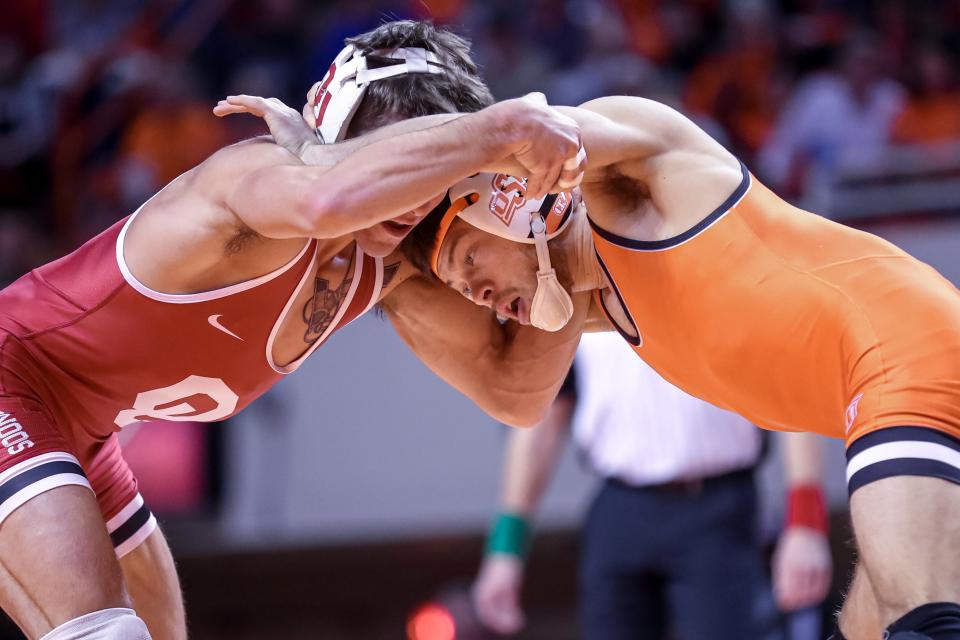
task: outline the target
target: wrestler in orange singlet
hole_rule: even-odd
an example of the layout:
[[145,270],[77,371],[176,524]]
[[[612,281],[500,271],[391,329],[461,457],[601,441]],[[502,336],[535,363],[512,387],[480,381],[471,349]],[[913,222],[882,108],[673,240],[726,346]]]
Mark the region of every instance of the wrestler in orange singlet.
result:
[[[549,258],[566,292],[594,291],[596,303],[587,324],[616,328],[643,358],[676,386],[771,429],[814,432],[846,439],[852,514],[860,550],[860,565],[840,622],[848,638],[879,638],[885,626],[893,637],[909,631],[940,640],[960,631],[960,467],[960,291],[933,269],[882,239],[791,206],[758,182],[736,158],[681,114],[661,104],[640,98],[608,97],[564,110],[581,124],[589,168],[582,184],[583,207],[563,232],[550,239]],[[489,203],[497,181],[473,179],[450,188],[452,206],[432,212],[411,234],[405,247],[408,258],[481,306],[516,309],[520,323],[569,316],[562,303],[537,307],[536,298],[560,299],[536,274],[546,272],[543,252],[516,243],[536,234],[537,214],[520,234],[500,223]]]

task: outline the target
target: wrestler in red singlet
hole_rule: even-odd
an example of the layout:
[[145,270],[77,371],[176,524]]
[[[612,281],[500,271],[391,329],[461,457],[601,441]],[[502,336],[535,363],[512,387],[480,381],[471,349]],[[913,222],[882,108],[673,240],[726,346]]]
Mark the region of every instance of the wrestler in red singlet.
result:
[[123,257],[123,240],[131,215],[63,258],[28,273],[0,293],[0,522],[21,504],[55,484],[92,485],[119,556],[133,549],[152,532],[157,524],[138,493],[135,479],[121,456],[115,432],[139,420],[218,421],[235,414],[293,370],[333,332],[368,310],[378,298],[383,279],[383,261],[356,249],[343,302],[325,330],[301,357],[283,367],[272,361],[272,344],[283,319],[290,313],[293,300],[312,274],[316,241],[309,241],[298,256],[278,270],[252,280],[204,293],[177,295],[154,292],[130,274]]

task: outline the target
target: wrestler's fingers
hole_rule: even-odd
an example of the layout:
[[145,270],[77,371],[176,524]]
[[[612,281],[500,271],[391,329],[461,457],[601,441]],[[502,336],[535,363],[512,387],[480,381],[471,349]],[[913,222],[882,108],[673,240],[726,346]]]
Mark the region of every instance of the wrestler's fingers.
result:
[[225,101],[231,105],[245,108],[247,112],[257,116],[261,118],[268,108],[267,102],[264,98],[257,96],[238,95],[234,96],[226,96]]
[[516,153],[513,158],[517,165],[523,169],[521,175],[525,175],[526,179],[525,197],[532,198],[535,191],[540,185],[542,181],[542,167],[536,166],[534,162],[529,161],[523,153]]
[[530,173],[530,177],[527,181],[527,197],[532,198],[536,200],[541,198],[547,193],[547,189],[554,183],[550,179],[553,169],[548,165],[538,167]]
[[574,189],[582,182],[584,174],[584,168],[579,167],[574,170],[563,170],[560,175],[553,189],[551,189],[551,193],[555,193]]
[[562,172],[562,165],[558,163],[551,166],[544,175],[543,181],[540,187],[540,191],[533,196],[538,199],[544,198],[549,193],[553,192],[558,182],[558,180]]
[[227,115],[241,113],[246,113],[250,111],[245,107],[236,105],[232,105],[222,100],[213,108],[213,113],[219,117],[223,117]]
[[564,162],[562,171],[554,189],[550,192],[573,189],[580,184],[587,166],[587,158],[585,150],[581,144],[576,155],[569,158]]
[[564,161],[563,166],[564,170],[573,170],[582,164],[583,164],[586,159],[586,151],[581,143],[575,156],[571,156]]

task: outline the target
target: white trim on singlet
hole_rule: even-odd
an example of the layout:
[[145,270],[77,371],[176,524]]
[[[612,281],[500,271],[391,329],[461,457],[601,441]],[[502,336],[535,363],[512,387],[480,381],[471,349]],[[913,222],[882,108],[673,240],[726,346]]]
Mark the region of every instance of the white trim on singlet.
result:
[[144,501],[139,491],[121,510],[106,522],[108,534],[114,532],[122,525],[144,505]]
[[130,217],[123,226],[116,242],[116,258],[119,269],[128,285],[146,297],[157,301],[176,304],[184,304],[202,302],[222,298],[245,291],[266,283],[278,277],[290,269],[302,258],[310,244],[310,240],[307,240],[300,252],[286,264],[271,272],[253,279],[214,290],[189,294],[173,294],[158,292],[148,287],[139,281],[130,270],[125,261],[123,250],[123,245],[126,233],[130,225],[143,207],[142,204]]
[[0,485],[2,485],[15,476],[41,465],[51,462],[57,461],[70,462],[80,466],[78,459],[69,453],[56,451],[33,456],[11,467],[0,473]]
[[119,545],[115,547],[115,555],[119,560],[135,549],[141,544],[159,527],[155,516],[151,513],[148,519],[139,529],[123,542]]
[[[282,323],[300,292],[308,279],[315,276],[312,268],[308,268],[277,318],[267,341],[265,353],[267,362],[274,371],[281,374],[289,374],[296,370],[305,359],[316,350],[338,326],[351,303],[360,284],[363,268],[364,254],[356,244],[355,252],[353,280],[346,296],[339,306],[334,318],[316,341],[299,357],[287,365],[281,366],[276,363],[273,358],[273,345]],[[379,276],[382,280],[382,268]],[[377,296],[372,296],[374,300]]]
[[[37,479],[10,495],[0,503],[0,524],[15,510],[33,498],[45,492],[58,487],[72,485],[83,486],[93,491],[87,478],[79,472],[67,471],[61,471]],[[55,451],[35,456],[27,459],[0,473],[0,488],[9,481],[24,473],[52,462],[67,462],[75,464],[79,470],[80,464],[76,457],[68,453]]]
[[891,460],[902,459],[931,460],[944,463],[960,469],[960,452],[938,443],[918,441],[903,440],[884,443],[870,446],[854,456],[847,464],[847,478],[848,484],[854,474],[870,465]]
[[360,317],[372,308],[379,300],[383,285],[383,281],[385,276],[384,271],[384,259],[380,257],[374,258],[376,271],[375,281],[373,291],[367,306],[356,316]]

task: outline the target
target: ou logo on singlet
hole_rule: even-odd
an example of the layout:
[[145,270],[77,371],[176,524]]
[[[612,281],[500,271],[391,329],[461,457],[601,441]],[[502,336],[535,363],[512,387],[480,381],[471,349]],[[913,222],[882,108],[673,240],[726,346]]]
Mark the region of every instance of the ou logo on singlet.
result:
[[[172,421],[190,421],[209,422],[223,419],[231,415],[236,408],[239,398],[237,394],[230,389],[222,379],[191,375],[178,383],[162,388],[146,391],[138,394],[131,409],[120,411],[115,419],[115,424],[122,428],[145,418]],[[200,411],[187,400],[199,395],[204,396],[213,401],[214,406],[206,411]]]

